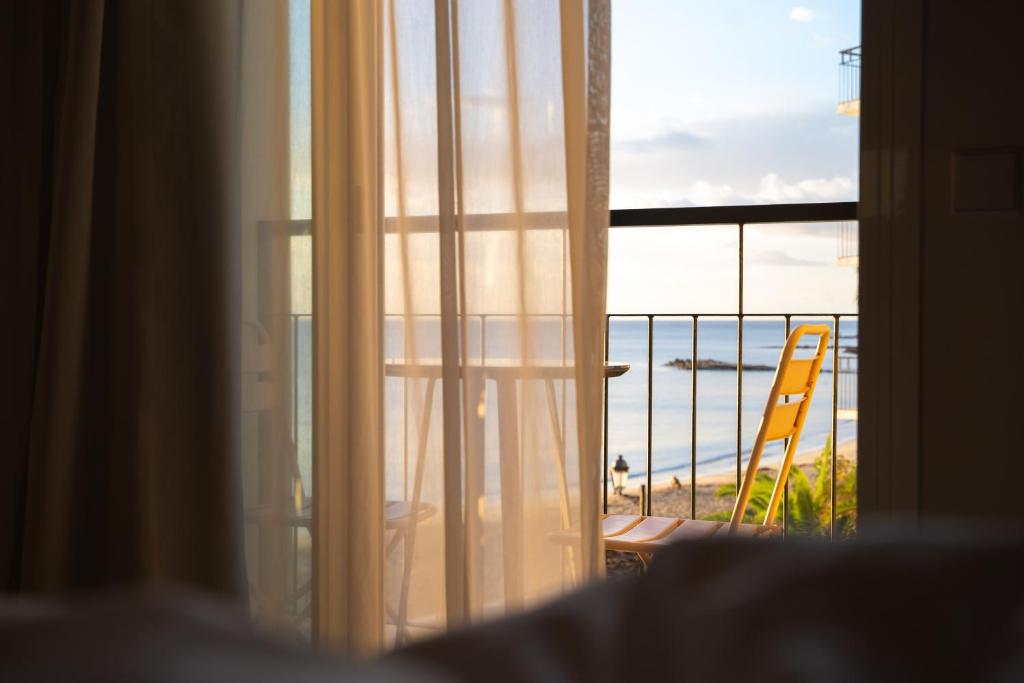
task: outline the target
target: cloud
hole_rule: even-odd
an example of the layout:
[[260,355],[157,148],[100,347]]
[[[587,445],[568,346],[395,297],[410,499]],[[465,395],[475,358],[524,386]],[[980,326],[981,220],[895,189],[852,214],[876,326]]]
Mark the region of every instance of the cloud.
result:
[[649,137],[622,141],[617,146],[621,149],[628,151],[644,154],[681,150],[706,148],[711,146],[711,140],[704,136],[682,130],[673,130]]
[[758,264],[773,266],[790,266],[805,267],[823,266],[831,265],[827,262],[800,258],[779,250],[769,250],[761,253],[754,259]]
[[666,207],[715,206],[746,204],[754,203],[739,193],[731,186],[726,184],[716,185],[701,179],[687,186],[676,196],[669,198],[664,198],[656,204]]
[[850,178],[845,176],[837,176],[830,179],[820,178],[802,180],[792,184],[788,183],[779,175],[775,173],[770,173],[761,178],[758,191],[756,197],[758,201],[769,203],[785,203],[815,201],[839,201],[854,195],[855,189],[854,181]]
[[846,201],[857,195],[854,180],[845,176],[837,176],[830,179],[821,178],[801,180],[795,183],[788,183],[779,174],[769,173],[761,178],[758,190],[753,193],[744,193],[728,184],[714,184],[700,178],[672,197],[662,197],[660,201],[649,198],[646,203],[651,206],[679,207],[692,206],[715,206],[839,201]]
[[[706,193],[709,187],[717,187],[720,194],[735,193],[724,203],[741,204],[800,200],[781,197],[772,199],[771,194],[782,195],[818,196],[817,201],[844,201],[857,199],[857,119],[835,115],[834,102],[826,97],[814,111],[783,114],[766,114],[696,122],[669,122],[651,130],[651,136],[667,130],[686,131],[703,139],[704,147],[645,153],[635,153],[629,145],[640,139],[656,144],[641,127],[632,138],[615,137],[612,152],[612,203],[613,207],[672,206],[700,203],[692,195]],[[772,174],[778,177],[761,188],[763,179]],[[848,192],[839,196],[819,196],[832,194],[849,186]],[[836,177],[852,179],[849,184],[833,182]]]
[[807,8],[800,6],[796,6],[791,9],[789,16],[790,19],[797,22],[805,23],[813,21],[815,17],[815,12]]

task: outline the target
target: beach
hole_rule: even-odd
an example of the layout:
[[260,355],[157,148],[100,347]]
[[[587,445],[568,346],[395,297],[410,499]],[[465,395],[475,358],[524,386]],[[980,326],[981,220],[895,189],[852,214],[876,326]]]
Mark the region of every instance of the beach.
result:
[[[735,473],[718,473],[699,476],[697,484],[695,504],[698,518],[724,513],[729,515],[732,511],[734,502],[733,497],[719,497],[714,494],[723,485],[735,482]],[[691,511],[690,484],[688,480],[677,485],[673,482],[655,484],[653,488],[652,515],[689,519]],[[642,574],[644,568],[638,557],[633,553],[606,551],[606,568],[609,578],[620,578]],[[637,485],[627,487],[623,495],[608,494],[608,514],[640,514],[640,481]],[[807,449],[798,452],[794,457],[793,466],[800,469],[807,477],[813,487],[817,476],[814,465],[821,449]],[[856,463],[857,443],[854,438],[840,443],[837,452],[837,457]],[[777,468],[767,466],[758,468],[760,472],[768,473],[774,478],[777,474]]]
[[[677,486],[672,482],[655,483],[652,494],[652,515],[690,518],[691,507],[690,498],[690,483],[688,478]],[[719,498],[714,493],[723,485],[735,482],[735,473],[720,473],[698,476],[696,492],[696,507],[698,519],[721,512],[732,512],[733,501],[731,497]],[[613,514],[639,514],[640,482],[634,479],[622,495],[608,494],[608,513]],[[815,480],[814,462],[820,453],[820,448],[800,450],[794,457],[794,466],[800,468],[813,484]],[[837,452],[838,456],[851,462],[856,460],[856,439],[841,442]],[[775,476],[778,469],[764,465],[758,470]]]

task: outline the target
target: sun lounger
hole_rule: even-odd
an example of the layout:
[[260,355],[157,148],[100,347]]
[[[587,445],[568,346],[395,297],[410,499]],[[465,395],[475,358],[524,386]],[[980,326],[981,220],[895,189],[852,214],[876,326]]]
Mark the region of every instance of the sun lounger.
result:
[[[775,518],[785,490],[785,486],[821,368],[827,352],[830,330],[827,325],[801,325],[791,333],[784,347],[746,471],[730,520],[726,522],[637,515],[608,515],[604,518],[602,531],[606,549],[638,553],[646,563],[656,551],[674,542],[725,536],[764,538],[780,535],[781,530],[775,523]],[[766,442],[788,439],[783,461],[779,468],[769,505],[762,523],[743,523],[751,493]],[[799,343],[804,336],[818,336],[818,342],[814,354],[806,358],[794,358]]]

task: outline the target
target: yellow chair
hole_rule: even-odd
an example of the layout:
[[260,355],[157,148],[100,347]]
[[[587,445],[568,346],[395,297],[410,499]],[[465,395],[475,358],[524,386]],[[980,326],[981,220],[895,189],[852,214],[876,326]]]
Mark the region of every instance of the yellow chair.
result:
[[[783,496],[787,479],[811,402],[818,376],[827,352],[830,330],[827,325],[801,325],[792,331],[784,346],[743,481],[729,522],[635,515],[606,515],[603,520],[603,534],[606,550],[637,552],[646,564],[657,550],[677,541],[702,539],[721,536],[764,537],[778,535],[782,531],[774,522]],[[762,524],[742,523],[766,442],[789,438],[789,443],[777,475],[769,505]],[[814,355],[807,358],[793,358],[800,341],[804,336],[818,336],[818,341]],[[780,402],[786,396],[790,397],[790,403]]]

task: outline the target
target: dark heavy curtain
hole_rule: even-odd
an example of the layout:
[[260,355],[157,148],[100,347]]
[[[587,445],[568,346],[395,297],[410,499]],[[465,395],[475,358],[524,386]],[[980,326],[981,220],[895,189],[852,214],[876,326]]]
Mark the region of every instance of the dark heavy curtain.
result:
[[238,408],[237,239],[235,157],[237,10],[228,2],[154,0],[31,2],[3,9],[4,236],[0,266],[4,276],[2,470],[0,474],[0,577],[12,590],[54,592],[147,580],[181,581],[240,596],[243,586],[237,474]]

